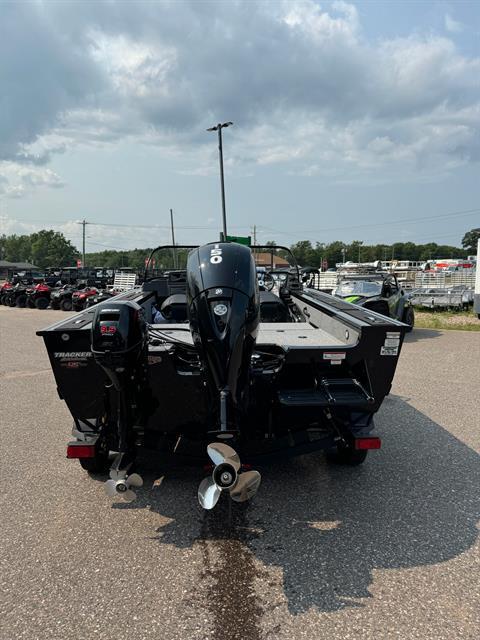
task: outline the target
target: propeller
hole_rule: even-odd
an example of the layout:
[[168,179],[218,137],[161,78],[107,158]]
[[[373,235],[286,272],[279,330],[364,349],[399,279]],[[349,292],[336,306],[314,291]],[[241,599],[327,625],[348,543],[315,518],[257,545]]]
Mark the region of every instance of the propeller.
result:
[[131,487],[140,488],[143,484],[143,479],[139,474],[133,473],[127,476],[125,470],[121,470],[111,469],[110,474],[110,479],[105,482],[105,490],[108,496],[112,498],[116,496],[123,498],[124,501],[131,502],[136,499],[137,495],[136,492],[131,489]]
[[241,466],[240,459],[236,451],[228,445],[215,442],[207,446],[207,453],[215,466],[212,475],[203,479],[198,490],[198,499],[201,506],[208,510],[213,508],[217,503],[223,490],[228,491],[232,499],[237,502],[243,502],[254,496],[258,489],[261,481],[261,474],[257,471],[250,471],[239,473]]

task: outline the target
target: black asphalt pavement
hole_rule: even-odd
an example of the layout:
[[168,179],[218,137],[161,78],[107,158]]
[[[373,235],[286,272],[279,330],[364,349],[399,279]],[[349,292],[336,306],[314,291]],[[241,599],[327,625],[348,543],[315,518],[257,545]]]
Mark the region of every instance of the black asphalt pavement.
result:
[[64,454],[71,430],[71,419],[57,393],[42,340],[35,336],[35,330],[67,316],[63,312],[0,308],[0,489],[1,511],[0,560],[0,640],[191,640],[401,639],[440,640],[480,638],[480,559],[477,524],[480,512],[480,333],[414,330],[404,345],[393,388],[375,420],[384,445],[359,468],[330,467],[320,453],[262,467],[262,487],[252,503],[229,508],[225,502],[212,512],[202,512],[195,495],[204,471],[195,467],[147,467],[144,485],[135,504],[114,504],[104,495],[103,478],[92,478]]

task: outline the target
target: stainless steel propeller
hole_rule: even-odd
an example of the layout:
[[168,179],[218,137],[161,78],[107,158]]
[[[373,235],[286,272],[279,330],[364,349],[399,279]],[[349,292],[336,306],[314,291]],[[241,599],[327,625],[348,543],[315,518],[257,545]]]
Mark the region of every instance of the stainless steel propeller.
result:
[[105,491],[109,497],[120,497],[127,502],[131,502],[136,499],[137,495],[130,487],[140,488],[143,484],[143,480],[139,474],[133,473],[127,476],[124,470],[111,469],[110,474],[110,479],[105,482]]
[[215,466],[212,475],[203,479],[198,490],[198,499],[201,506],[205,509],[212,509],[218,502],[222,491],[228,491],[232,499],[237,502],[243,502],[254,496],[259,487],[262,478],[258,471],[248,471],[244,473],[239,473],[241,467],[240,458],[234,449],[225,444],[215,442],[207,446],[207,453]]

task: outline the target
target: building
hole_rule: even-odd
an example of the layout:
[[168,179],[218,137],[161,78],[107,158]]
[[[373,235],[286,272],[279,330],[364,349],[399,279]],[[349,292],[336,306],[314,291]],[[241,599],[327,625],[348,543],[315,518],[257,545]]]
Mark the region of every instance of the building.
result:
[[7,279],[9,272],[29,271],[33,270],[38,272],[39,268],[31,263],[25,262],[12,262],[0,260],[0,279]]
[[283,258],[273,253],[267,252],[256,252],[254,249],[253,253],[256,265],[260,267],[277,268],[286,268],[290,267],[289,262]]

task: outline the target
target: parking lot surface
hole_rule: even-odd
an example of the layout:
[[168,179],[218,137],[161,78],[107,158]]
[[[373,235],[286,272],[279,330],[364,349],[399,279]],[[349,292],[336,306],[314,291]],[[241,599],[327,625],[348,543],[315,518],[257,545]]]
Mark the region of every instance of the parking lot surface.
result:
[[91,478],[75,461],[64,458],[72,423],[66,408],[58,398],[43,342],[34,331],[66,316],[63,312],[0,308],[1,513],[0,560],[0,639],[5,640],[111,640],[125,637],[134,640],[222,640],[387,638],[448,640],[480,637],[480,559],[478,537],[480,470],[480,334],[416,330],[406,339],[392,390],[375,420],[384,445],[359,468],[329,467],[321,453],[261,468],[262,485],[253,503],[234,507],[229,518],[226,504],[211,512],[202,512],[195,497],[203,469],[182,466],[144,473],[145,485],[134,504],[112,504],[102,489],[105,478]]

